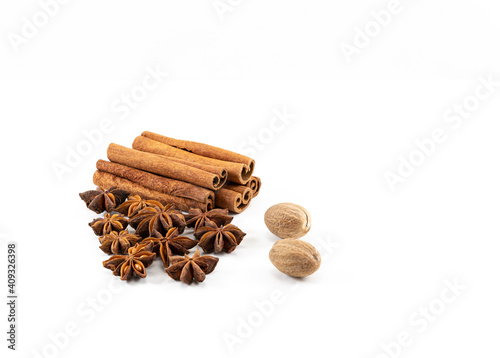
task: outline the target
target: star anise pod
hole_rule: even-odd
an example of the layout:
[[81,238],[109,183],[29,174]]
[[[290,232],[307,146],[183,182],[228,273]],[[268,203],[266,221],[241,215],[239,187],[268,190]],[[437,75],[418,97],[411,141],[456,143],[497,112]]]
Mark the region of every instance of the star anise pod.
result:
[[119,232],[114,231],[99,238],[101,244],[100,249],[107,254],[115,254],[113,255],[126,254],[129,248],[134,246],[134,245],[143,239],[137,235],[128,232],[128,230],[123,230]]
[[103,262],[103,266],[108,269],[112,270],[115,276],[120,276],[122,280],[129,280],[134,274],[141,278],[146,278],[146,268],[152,264],[156,256],[156,254],[152,252],[153,243],[148,243],[146,244],[138,244],[128,249],[128,255],[115,255]]
[[93,230],[96,235],[100,236],[111,233],[113,231],[120,231],[125,229],[128,225],[128,221],[123,215],[117,214],[112,214],[106,213],[103,218],[97,218],[88,224]]
[[229,253],[235,250],[235,248],[239,245],[246,234],[234,225],[217,226],[212,222],[207,222],[206,226],[200,228],[193,234],[199,241],[198,245],[206,252],[208,253],[212,252],[219,253],[224,250]]
[[218,263],[219,258],[207,255],[200,256],[199,249],[190,258],[187,254],[184,257],[178,256],[171,257],[172,265],[164,270],[172,278],[176,280],[180,280],[186,284],[190,284],[194,280],[198,282],[202,282],[205,280],[205,276],[213,271]]
[[128,200],[123,203],[118,207],[115,210],[131,218],[141,210],[147,207],[157,206],[159,207],[163,205],[155,200],[147,200],[143,199],[138,195],[133,195],[128,198]]
[[127,191],[113,187],[107,190],[99,187],[95,190],[90,190],[79,194],[81,198],[85,202],[87,207],[91,210],[97,213],[101,213],[105,211],[111,212],[118,206],[125,201],[128,195]]
[[169,229],[177,226],[179,234],[183,232],[186,224],[184,217],[180,211],[176,210],[173,205],[169,204],[165,206],[161,205],[161,206],[148,207],[141,210],[132,218],[130,220],[130,225],[136,229],[136,234],[144,238],[149,237],[157,237],[166,235]]
[[188,253],[190,249],[197,245],[197,241],[184,236],[178,236],[178,228],[174,227],[170,228],[165,237],[158,237],[156,238],[152,237],[146,238],[141,242],[146,243],[150,242],[153,243],[153,251],[159,254],[162,260],[164,267],[166,268],[170,265],[171,261],[171,256],[176,255],[184,255]]
[[208,211],[204,212],[200,209],[196,208],[189,209],[189,214],[185,215],[186,223],[187,227],[194,227],[195,232],[201,227],[206,226],[207,220],[213,221],[217,226],[230,224],[234,217],[228,215],[228,209],[215,209]]

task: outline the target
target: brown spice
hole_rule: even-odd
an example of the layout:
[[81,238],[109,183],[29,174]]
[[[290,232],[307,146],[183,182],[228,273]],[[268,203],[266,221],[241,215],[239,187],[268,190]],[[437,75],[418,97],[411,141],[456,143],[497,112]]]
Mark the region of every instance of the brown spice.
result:
[[151,207],[156,206],[160,207],[162,204],[155,200],[147,200],[143,199],[138,195],[132,195],[122,204],[116,208],[116,211],[127,216],[131,218],[141,210],[147,207]]
[[275,235],[283,239],[296,239],[305,235],[311,228],[311,215],[304,207],[291,203],[280,203],[272,206],[265,212],[264,219],[265,223],[269,230]]
[[98,160],[96,164],[96,168],[101,171],[115,175],[133,182],[154,191],[172,196],[195,200],[201,202],[213,201],[214,197],[213,191],[193,184],[178,180],[168,178],[124,165],[110,162],[102,160]]
[[[255,166],[255,161],[252,159],[243,155],[227,150],[202,143],[192,141],[180,140],[145,131],[140,135],[182,150],[193,153],[206,158],[210,158],[231,163],[239,163],[244,165],[243,169],[238,176],[242,181],[235,180],[239,183],[242,184],[246,183],[252,174]],[[230,172],[229,176],[233,176]]]
[[261,186],[261,180],[259,177],[253,176],[251,178],[246,185],[248,187],[252,190],[253,198],[254,198],[259,194]]
[[230,182],[224,185],[223,189],[231,190],[232,191],[237,192],[241,195],[241,199],[243,204],[248,204],[253,197],[253,193],[251,188],[248,186],[237,184]]
[[[170,204],[174,204],[178,209],[187,211],[192,207],[197,207],[203,210],[209,210],[213,208],[213,200],[207,200],[206,202],[202,202],[182,197],[165,194],[154,190],[149,189],[139,184],[112,174],[98,170],[94,174],[93,180],[95,184],[105,187],[115,186],[129,191],[131,195],[138,195],[144,199],[160,201],[163,205]],[[213,192],[209,193],[213,196]],[[204,189],[200,187],[199,189]]]
[[229,253],[235,250],[238,245],[239,245],[246,234],[234,225],[227,225],[219,227],[212,222],[207,222],[206,226],[200,228],[193,234],[199,241],[198,245],[207,253],[213,252],[218,253],[224,250]]
[[188,165],[168,160],[169,159],[152,153],[142,152],[134,149],[130,149],[113,143],[108,146],[107,156],[110,161],[157,174],[170,178],[184,181],[210,189],[219,189],[225,182],[220,176]]
[[113,254],[117,255],[122,254],[126,254],[129,248],[133,246],[143,239],[138,236],[127,231],[129,230],[123,230],[119,232],[114,231],[99,238],[101,244],[100,249],[107,254]]
[[141,278],[146,278],[146,268],[152,264],[156,256],[156,254],[152,252],[152,243],[148,243],[146,244],[138,244],[128,249],[128,255],[116,255],[103,262],[103,266],[108,269],[112,270],[115,276],[120,276],[122,280],[129,280],[134,274]]
[[203,282],[207,274],[211,273],[215,268],[219,260],[218,258],[206,255],[200,256],[199,250],[198,248],[191,258],[187,254],[183,257],[177,256],[171,257],[172,265],[164,270],[172,278],[176,280],[180,280],[188,285],[194,280],[198,282]]
[[194,167],[200,169],[204,170],[211,173],[218,175],[221,179],[224,183],[227,179],[228,175],[227,171],[224,167],[205,164],[199,163],[195,161],[190,161],[173,157],[165,157],[169,160],[173,161]]
[[136,234],[144,238],[149,237],[160,237],[166,235],[169,229],[173,227],[178,227],[179,234],[183,232],[186,225],[185,219],[182,213],[176,209],[173,205],[160,206],[148,207],[139,211],[134,217],[130,219],[130,225],[136,229]]
[[187,150],[186,150],[170,145],[162,140],[168,138],[149,132],[143,132],[141,136],[137,137],[132,144],[132,148],[142,151],[156,154],[167,157],[172,157],[192,162],[208,165],[218,166],[227,170],[228,176],[228,180],[242,184],[246,184],[251,177],[253,171],[254,163],[249,157],[251,166],[250,168],[247,164],[234,161],[229,161],[217,159]]
[[209,211],[203,212],[202,210],[195,208],[189,209],[189,214],[185,214],[186,223],[187,227],[194,227],[194,231],[196,231],[201,227],[206,226],[208,221],[213,221],[217,226],[230,224],[234,217],[228,215],[228,209],[214,209]]
[[165,237],[150,237],[143,240],[142,243],[153,243],[153,251],[159,254],[162,260],[164,267],[167,268],[170,264],[171,256],[176,255],[184,255],[188,253],[190,249],[197,245],[197,241],[184,236],[178,236],[178,228],[174,227],[175,228],[170,228]]
[[93,230],[96,235],[100,236],[111,233],[113,231],[120,231],[125,229],[128,225],[128,221],[123,215],[117,214],[112,214],[106,213],[103,218],[97,218],[88,224]]
[[273,246],[269,253],[270,260],[278,270],[292,277],[304,277],[310,275],[319,269],[321,262],[321,256],[314,246],[304,241],[298,239],[296,240],[278,240]]
[[111,212],[118,206],[126,200],[128,193],[124,190],[119,189],[115,187],[112,187],[107,190],[103,188],[99,187],[95,190],[90,190],[79,194],[81,199],[86,203],[87,208],[99,214],[105,211]]
[[231,190],[224,188],[215,191],[215,207],[227,208],[231,211],[237,213],[241,213],[249,206],[251,198],[247,200],[244,200],[242,194],[236,191]]

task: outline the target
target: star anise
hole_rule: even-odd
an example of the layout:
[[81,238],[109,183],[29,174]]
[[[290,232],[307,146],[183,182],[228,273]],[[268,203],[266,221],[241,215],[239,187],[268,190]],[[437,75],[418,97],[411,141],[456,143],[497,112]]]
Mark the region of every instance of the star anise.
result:
[[112,214],[106,213],[103,218],[97,218],[88,224],[93,230],[96,235],[100,236],[111,233],[113,231],[120,231],[125,229],[128,225],[128,221],[123,215],[117,214]]
[[200,228],[193,234],[199,241],[198,245],[207,253],[213,252],[218,253],[224,250],[229,253],[235,250],[235,248],[239,245],[246,234],[234,225],[217,226],[212,222],[207,222],[206,226]]
[[141,210],[132,218],[130,220],[130,225],[136,229],[136,234],[144,238],[149,237],[157,237],[166,235],[169,229],[177,226],[179,234],[183,232],[186,225],[184,217],[180,211],[176,210],[173,205],[169,204],[165,206],[161,205],[161,206],[148,207]]
[[128,195],[127,191],[113,187],[107,190],[99,187],[95,190],[90,190],[79,194],[81,198],[85,202],[87,207],[91,210],[97,213],[101,213],[105,211],[111,212],[118,206],[125,201]]
[[156,256],[156,254],[152,252],[153,243],[148,243],[146,244],[138,244],[128,249],[128,255],[115,255],[103,262],[103,266],[108,269],[112,270],[115,276],[120,276],[122,280],[129,280],[134,274],[141,278],[146,278],[146,268],[152,264]]
[[147,200],[143,199],[138,195],[134,195],[129,197],[127,201],[126,201],[116,208],[116,211],[121,213],[131,218],[141,210],[147,207],[158,206],[159,208],[162,204],[155,200]]
[[126,254],[129,248],[134,246],[137,243],[143,239],[137,235],[128,232],[128,230],[123,230],[118,233],[117,231],[113,231],[108,234],[106,234],[99,238],[101,244],[100,249],[107,254],[113,254],[117,255],[122,254]]
[[186,284],[190,284],[194,280],[198,282],[203,282],[207,274],[211,273],[216,268],[219,258],[207,255],[200,256],[199,249],[190,258],[187,254],[184,257],[178,256],[171,257],[172,265],[164,270],[172,278],[176,280],[180,280]]
[[189,209],[189,214],[185,215],[186,223],[187,227],[194,227],[195,232],[201,227],[206,226],[207,220],[213,221],[217,226],[230,224],[234,217],[228,215],[228,209],[215,209],[208,211],[204,212],[200,209],[196,208]]
[[158,237],[156,238],[152,237],[146,238],[141,242],[146,243],[150,242],[153,243],[153,251],[159,254],[162,260],[164,267],[166,268],[170,265],[171,261],[171,256],[176,255],[184,255],[188,253],[190,249],[197,245],[197,241],[184,236],[178,236],[178,228],[174,227],[169,229],[165,237]]

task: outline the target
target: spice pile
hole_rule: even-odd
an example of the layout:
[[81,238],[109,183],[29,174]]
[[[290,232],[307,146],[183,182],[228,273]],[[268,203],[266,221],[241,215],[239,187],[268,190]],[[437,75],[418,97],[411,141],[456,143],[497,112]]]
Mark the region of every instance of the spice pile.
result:
[[292,277],[305,277],[310,275],[318,270],[321,264],[321,256],[314,246],[309,243],[298,239],[307,234],[311,228],[311,215],[304,207],[291,203],[281,203],[274,205],[267,210],[264,216],[265,224],[272,233],[281,239],[276,241],[269,253],[269,259],[276,268],[283,273]]
[[155,200],[165,204],[174,204],[178,210],[187,211],[191,208],[197,208],[206,211],[216,207],[225,208],[235,213],[240,213],[246,209],[253,198],[258,195],[260,188],[260,178],[253,176],[255,164],[254,159],[226,150],[201,143],[179,140],[148,132],[144,132],[134,140],[131,149],[115,144],[110,144],[107,151],[109,161],[99,160],[96,165],[97,169],[93,179],[95,185],[107,189],[114,187],[127,191],[132,195],[138,195],[144,199]]
[[[243,212],[260,190],[260,179],[252,175],[255,164],[253,159],[225,150],[199,143],[176,140],[149,132],[145,132],[135,139],[132,150],[112,143],[108,148],[108,161],[98,160],[94,180],[97,188],[79,194],[89,209],[99,214],[105,212],[104,216],[93,220],[89,225],[99,238],[100,250],[112,256],[102,264],[123,280],[128,280],[135,276],[145,278],[147,269],[159,256],[167,274],[172,278],[188,284],[194,281],[203,282],[206,275],[214,271],[219,259],[210,255],[200,255],[200,247],[204,253],[233,252],[247,234],[231,223],[233,219],[229,212]],[[186,228],[192,228],[193,239],[182,235]],[[200,246],[192,256],[187,255],[196,246]]]

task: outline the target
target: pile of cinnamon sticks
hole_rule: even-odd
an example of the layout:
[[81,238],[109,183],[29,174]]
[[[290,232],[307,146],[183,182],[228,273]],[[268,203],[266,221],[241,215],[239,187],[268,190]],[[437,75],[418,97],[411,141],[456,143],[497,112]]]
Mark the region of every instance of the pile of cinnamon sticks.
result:
[[253,175],[255,164],[253,159],[227,150],[201,143],[174,139],[146,131],[135,139],[131,149],[115,144],[110,144],[107,151],[109,161],[99,160],[96,165],[97,169],[93,178],[94,184],[105,189],[116,187],[127,191],[132,195],[138,195],[145,199],[159,201],[163,204],[174,204],[178,210],[187,211],[191,208],[198,208],[205,211],[215,208],[226,208],[235,213],[239,213],[245,210],[256,195],[260,192],[261,180]]

